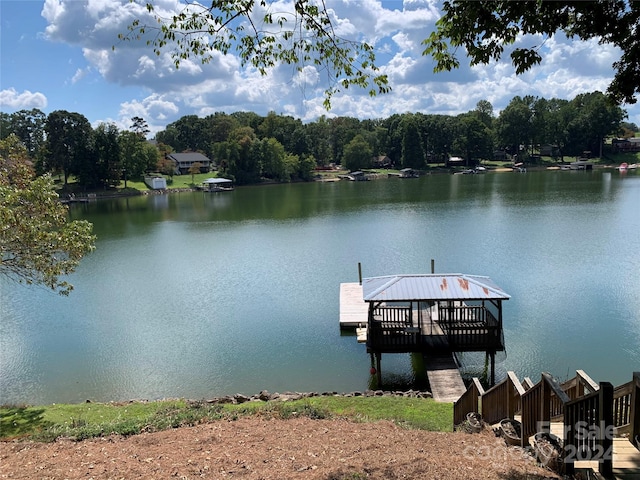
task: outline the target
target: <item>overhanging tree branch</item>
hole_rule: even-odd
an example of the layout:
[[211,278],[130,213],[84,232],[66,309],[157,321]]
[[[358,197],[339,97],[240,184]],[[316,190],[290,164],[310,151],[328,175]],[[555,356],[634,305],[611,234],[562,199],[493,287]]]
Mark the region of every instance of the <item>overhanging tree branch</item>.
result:
[[[506,46],[514,44],[519,35],[536,34],[542,36],[542,43],[560,31],[570,38],[576,37],[583,40],[598,39],[600,44],[612,44],[622,51],[620,60],[613,64],[615,74],[607,93],[617,102],[636,103],[640,87],[640,2],[629,0],[607,0],[562,2],[538,0],[534,1],[473,1],[451,0],[443,3],[444,14],[436,24],[436,29],[423,43],[426,47],[423,54],[431,56],[436,61],[435,72],[459,68],[458,51],[462,47],[471,65],[484,64],[500,60]],[[519,75],[543,61],[539,45],[531,48],[516,48],[511,54],[511,62]]]
[[233,51],[238,53],[243,65],[251,64],[264,76],[268,69],[279,64],[294,65],[299,73],[308,65],[323,68],[327,74],[328,86],[325,92],[325,108],[330,109],[332,95],[351,86],[365,88],[371,96],[390,91],[387,76],[380,74],[375,62],[374,48],[367,43],[341,38],[335,32],[326,6],[323,1],[319,5],[309,0],[295,0],[293,12],[272,12],[272,2],[265,0],[214,0],[209,8],[189,0],[181,12],[168,18],[163,17],[152,2],[146,2],[147,10],[155,19],[155,25],[144,25],[138,18],[128,28],[128,33],[119,35],[120,40],[141,40],[151,32],[156,33],[146,41],[157,55],[168,49],[177,69],[182,61],[194,57],[206,64],[213,60],[215,51],[225,55]]

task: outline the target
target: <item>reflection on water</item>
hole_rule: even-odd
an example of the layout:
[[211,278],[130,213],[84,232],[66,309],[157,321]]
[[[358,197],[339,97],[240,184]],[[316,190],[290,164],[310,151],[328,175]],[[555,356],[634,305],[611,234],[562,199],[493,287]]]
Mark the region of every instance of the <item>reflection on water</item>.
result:
[[[232,192],[214,194],[199,192],[108,200],[74,206],[70,215],[92,221],[98,236],[97,250],[85,259],[70,280],[77,287],[68,299],[39,288],[19,286],[0,278],[0,403],[39,403],[174,397],[205,398],[225,394],[271,391],[355,391],[370,387],[370,359],[364,346],[338,330],[338,284],[357,280],[357,263],[362,262],[364,276],[428,272],[433,257],[437,271],[488,275],[511,295],[504,312],[507,351],[498,368],[536,379],[543,370],[565,379],[576,369],[585,369],[594,379],[623,384],[640,365],[640,214],[640,176],[598,172],[530,172],[526,174],[436,175],[410,180],[388,179],[365,182],[316,183],[239,188]],[[425,388],[420,359],[410,355],[382,355],[383,381],[391,388]],[[485,356],[464,355],[465,371],[481,375]]]

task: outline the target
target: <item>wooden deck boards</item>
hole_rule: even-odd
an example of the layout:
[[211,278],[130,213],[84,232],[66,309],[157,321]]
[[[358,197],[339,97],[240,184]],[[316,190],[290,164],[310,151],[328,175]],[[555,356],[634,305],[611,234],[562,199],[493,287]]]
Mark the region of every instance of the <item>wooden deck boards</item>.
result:
[[[635,448],[627,438],[618,437],[614,437],[613,444],[613,476],[606,480],[640,480],[640,451]],[[590,478],[599,480],[604,478],[598,472],[598,461],[575,461],[575,471],[590,470]],[[562,438],[564,426],[562,422],[551,422],[551,433]],[[534,436],[529,437],[529,445],[534,446]],[[499,428],[499,423],[491,426],[494,429]],[[516,414],[515,419],[519,421],[521,420],[520,416]]]
[[464,383],[452,354],[448,355],[431,355],[425,356],[425,370],[426,370],[431,392],[435,401],[442,402],[456,402],[466,390]]
[[339,322],[341,328],[354,328],[366,326],[368,315],[368,304],[363,299],[362,285],[358,283],[340,283],[340,317]]
[[[613,457],[612,461],[613,467],[613,478],[617,480],[632,480],[630,479],[640,480],[640,451],[635,448],[627,438],[615,437],[613,440]],[[597,476],[591,478],[604,478],[598,474],[598,461],[576,461],[575,466],[576,470],[585,469],[593,469]],[[559,422],[551,422],[551,433],[562,438],[564,424]],[[530,444],[533,445],[533,437],[530,437]]]

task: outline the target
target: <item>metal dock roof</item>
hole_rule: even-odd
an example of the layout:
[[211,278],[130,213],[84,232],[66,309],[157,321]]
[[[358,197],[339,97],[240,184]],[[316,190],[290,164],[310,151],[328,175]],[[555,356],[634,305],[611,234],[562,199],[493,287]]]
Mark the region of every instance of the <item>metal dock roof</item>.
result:
[[380,301],[407,301],[430,300],[484,300],[495,299],[506,300],[511,297],[492,281],[489,277],[463,274],[424,274],[420,275],[397,275],[363,278],[363,298],[365,302]]

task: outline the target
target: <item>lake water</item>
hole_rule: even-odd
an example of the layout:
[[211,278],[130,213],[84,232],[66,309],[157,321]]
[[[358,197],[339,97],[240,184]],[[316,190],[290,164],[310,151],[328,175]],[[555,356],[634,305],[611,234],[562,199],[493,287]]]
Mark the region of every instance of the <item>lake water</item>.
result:
[[[0,278],[0,403],[48,403],[185,397],[196,399],[236,393],[252,394],[261,391],[356,391],[371,386],[370,361],[364,345],[339,330],[339,283],[358,281],[358,261],[365,276],[428,272],[433,258],[436,272],[487,275],[511,295],[504,312],[506,355],[499,356],[499,376],[509,369],[536,381],[544,370],[563,380],[582,368],[597,381],[626,382],[640,367],[640,175],[610,171],[576,172],[555,171],[474,175],[435,175],[408,180],[394,178],[363,182],[339,182],[247,187],[213,195],[200,192],[106,200],[71,208],[71,217],[91,220],[98,238],[96,251],[86,257],[70,279],[76,289],[66,298],[39,287],[25,287]],[[382,355],[383,382],[400,388],[412,386],[420,363],[411,355]],[[480,372],[485,357],[463,357],[468,374]]]

